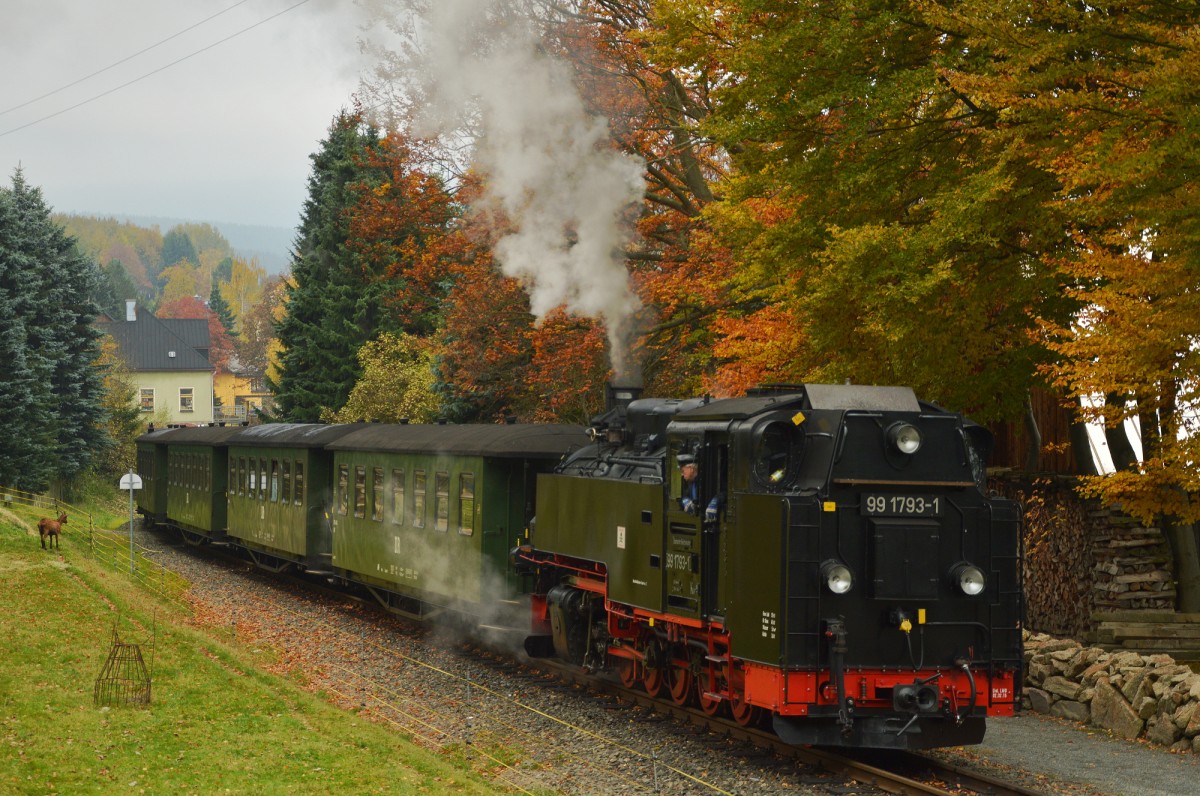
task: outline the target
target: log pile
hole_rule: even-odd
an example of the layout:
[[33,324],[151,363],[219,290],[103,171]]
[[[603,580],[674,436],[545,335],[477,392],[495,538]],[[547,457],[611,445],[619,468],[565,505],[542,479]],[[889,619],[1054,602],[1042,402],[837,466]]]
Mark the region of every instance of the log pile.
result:
[[1159,527],[1142,527],[1138,521],[1113,508],[1077,497],[1072,478],[1038,478],[1030,481],[1004,476],[993,481],[993,488],[1022,503],[1024,509],[1025,587],[1028,628],[1076,639],[1092,638],[1105,612],[1141,610],[1170,611],[1174,610],[1175,592],[1169,547]]
[[1135,520],[1113,509],[1092,507],[1093,528],[1092,549],[1096,561],[1094,571],[1095,609],[1112,611],[1138,609],[1172,611],[1176,602],[1169,547],[1159,527],[1143,527]]
[[1062,479],[1041,478],[1031,481],[1002,480],[995,483],[997,490],[1021,503],[1024,509],[1025,585],[1027,626],[1053,635],[1080,638],[1090,629],[1090,618],[1096,607],[1092,575],[1095,565],[1090,538],[1092,534],[1091,518],[1083,503]]

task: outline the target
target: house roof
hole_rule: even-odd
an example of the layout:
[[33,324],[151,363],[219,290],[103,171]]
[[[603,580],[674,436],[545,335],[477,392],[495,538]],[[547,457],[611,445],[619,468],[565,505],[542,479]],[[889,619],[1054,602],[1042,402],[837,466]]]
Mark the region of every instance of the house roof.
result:
[[109,319],[102,322],[102,328],[112,336],[128,366],[135,372],[156,371],[210,371],[212,367],[204,353],[210,345],[207,321],[202,319],[160,319],[138,306],[134,320]]

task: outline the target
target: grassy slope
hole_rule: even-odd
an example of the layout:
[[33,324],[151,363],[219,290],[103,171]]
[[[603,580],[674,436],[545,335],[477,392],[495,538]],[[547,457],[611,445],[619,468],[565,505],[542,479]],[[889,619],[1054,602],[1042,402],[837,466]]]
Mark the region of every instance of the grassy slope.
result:
[[[40,549],[32,521],[0,510],[0,750],[0,793],[232,793],[236,794],[419,793],[493,793],[497,789],[441,756],[411,746],[394,732],[334,708],[288,681],[261,671],[252,655],[186,624],[182,611],[147,595],[123,576],[85,557],[77,536],[66,535],[61,555]],[[142,644],[147,663],[153,655],[153,703],[150,709],[93,707],[93,688],[110,651],[117,614],[122,642]]]

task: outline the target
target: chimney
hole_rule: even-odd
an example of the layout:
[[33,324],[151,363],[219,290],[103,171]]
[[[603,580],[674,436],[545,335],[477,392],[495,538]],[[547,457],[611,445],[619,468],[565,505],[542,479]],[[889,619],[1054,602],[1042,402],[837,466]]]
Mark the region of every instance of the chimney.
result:
[[132,299],[126,299],[126,321],[133,322],[137,320],[136,313],[136,300]]

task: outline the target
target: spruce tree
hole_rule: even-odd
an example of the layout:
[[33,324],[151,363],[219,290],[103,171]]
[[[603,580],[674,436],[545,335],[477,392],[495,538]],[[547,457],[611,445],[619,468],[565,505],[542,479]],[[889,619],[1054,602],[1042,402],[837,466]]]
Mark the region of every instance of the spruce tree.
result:
[[380,173],[365,166],[367,152],[380,147],[379,131],[363,124],[360,114],[341,113],[336,117],[319,151],[312,156],[313,167],[308,183],[308,194],[290,268],[295,284],[288,287],[287,313],[277,326],[278,339],[282,345],[278,379],[271,382],[280,418],[295,422],[315,422],[344,406],[361,372],[356,352],[375,335],[373,303],[362,299],[372,292],[372,275],[348,244],[350,236],[348,210],[356,204],[359,188],[379,181]]
[[0,353],[10,364],[0,392],[0,406],[16,427],[9,430],[6,455],[0,458],[0,482],[31,491],[44,491],[55,478],[67,483],[85,469],[105,439],[98,425],[102,420],[100,375],[93,365],[97,355],[99,332],[94,329],[94,265],[79,253],[73,240],[54,222],[38,188],[29,187],[19,169],[14,173],[12,189],[0,189],[0,342]]
[[235,335],[234,327],[235,321],[230,307],[221,294],[220,289],[220,282],[216,274],[214,274],[210,291],[209,308],[221,323],[227,333],[231,336]]

